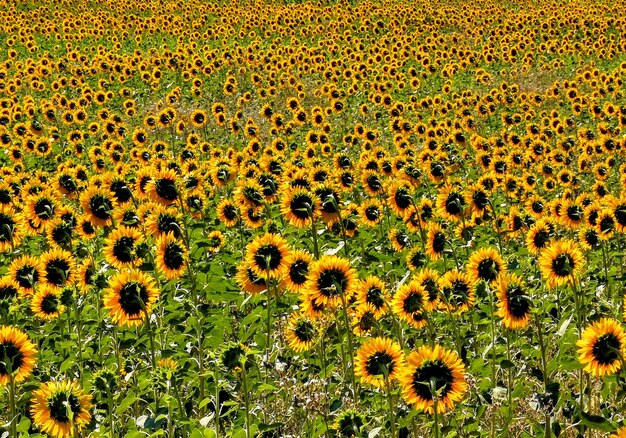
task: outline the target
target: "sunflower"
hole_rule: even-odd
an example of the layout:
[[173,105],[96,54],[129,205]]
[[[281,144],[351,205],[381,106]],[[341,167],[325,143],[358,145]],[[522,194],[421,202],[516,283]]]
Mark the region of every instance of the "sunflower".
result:
[[368,303],[360,304],[353,310],[351,310],[351,326],[353,333],[359,336],[365,336],[372,332],[377,325],[377,321],[380,319],[380,315],[375,307]]
[[156,240],[156,254],[155,258],[156,266],[160,272],[164,275],[166,279],[170,280],[181,277],[185,271],[187,262],[187,251],[183,243],[175,238],[171,232],[160,236]]
[[109,281],[109,286],[104,295],[104,307],[108,309],[113,322],[119,325],[132,327],[141,325],[151,310],[159,295],[159,291],[154,280],[144,272],[133,269],[115,274]]
[[216,207],[218,219],[227,227],[232,227],[236,225],[238,220],[239,215],[239,211],[232,201],[228,199],[224,199]]
[[464,210],[466,209],[467,202],[462,190],[458,189],[451,184],[446,184],[440,189],[436,203],[438,216],[444,219],[455,222],[461,220],[463,216],[467,216]]
[[598,213],[597,223],[595,227],[595,230],[598,236],[601,240],[606,241],[610,239],[614,234],[617,228],[617,224],[616,219],[613,213],[610,209],[603,209]]
[[239,286],[246,292],[252,295],[255,295],[267,290],[267,283],[265,279],[256,275],[252,269],[245,263],[241,263],[237,269],[236,277],[236,281]]
[[89,220],[91,224],[102,227],[111,225],[112,221],[112,216],[115,205],[115,199],[109,191],[103,187],[93,185],[83,193],[80,198],[81,203],[85,216],[85,218]]
[[208,246],[208,250],[213,253],[219,252],[222,248],[224,244],[225,240],[224,234],[220,230],[215,230],[210,232],[207,236]]
[[155,238],[164,234],[172,233],[176,239],[181,239],[183,235],[183,221],[182,215],[175,207],[167,207],[160,205],[156,205],[149,213],[149,215],[145,221],[145,229],[147,233],[155,237]]
[[26,217],[31,220],[36,227],[46,226],[51,220],[55,218],[55,213],[60,205],[60,199],[51,191],[45,190],[28,196],[25,201],[25,209]]
[[426,247],[426,254],[433,260],[437,260],[441,258],[444,252],[447,240],[447,238],[442,227],[438,223],[434,222],[429,224],[428,229]]
[[428,295],[420,283],[413,281],[402,285],[396,292],[392,300],[391,307],[393,312],[398,316],[400,320],[406,321],[409,325],[419,330],[426,325],[425,309],[428,301]]
[[84,430],[91,421],[90,411],[92,408],[91,395],[85,394],[77,382],[68,380],[57,382],[53,381],[42,384],[33,394],[31,413],[34,424],[43,432],[55,438],[69,438],[74,436],[76,432]]
[[384,212],[382,205],[377,199],[371,198],[363,202],[359,209],[359,215],[361,223],[371,228],[376,227],[381,222],[383,218]]
[[578,234],[578,240],[581,247],[585,250],[593,250],[601,248],[601,239],[596,230],[595,227],[591,228],[591,227],[584,226],[580,228]]
[[2,204],[0,207],[0,252],[5,252],[17,247],[20,243],[22,238],[22,222],[19,215],[17,215],[12,207]]
[[365,433],[364,428],[365,420],[362,414],[355,410],[346,410],[338,416],[332,426],[338,437],[345,438],[359,437],[364,436]]
[[410,270],[416,270],[421,268],[426,265],[428,260],[426,254],[422,251],[420,247],[413,247],[407,254],[405,259],[407,265]]
[[7,300],[12,300],[18,296],[20,287],[10,276],[3,276],[0,280],[0,301]]
[[525,243],[529,253],[533,255],[537,255],[545,248],[549,245],[551,240],[554,236],[554,227],[550,221],[542,218],[532,225],[526,235]]
[[318,339],[320,334],[319,328],[315,322],[310,320],[310,318],[304,313],[294,313],[290,318],[285,332],[286,339],[290,348],[296,352],[301,353],[310,350]]
[[371,305],[374,309],[376,318],[380,317],[387,312],[388,307],[387,302],[387,293],[385,284],[379,277],[373,276],[369,276],[364,280],[360,281],[357,288],[356,297],[358,306]]
[[396,215],[402,218],[406,217],[408,213],[415,210],[413,206],[414,204],[410,185],[406,182],[398,182],[392,183],[388,191],[387,204]]
[[452,409],[455,403],[459,402],[464,396],[468,388],[465,378],[465,367],[456,352],[444,348],[438,345],[433,346],[423,346],[409,355],[398,379],[402,387],[403,396],[406,402],[413,405],[418,410],[433,414],[435,402],[434,398],[437,397],[437,413],[444,413]]
[[575,242],[568,240],[554,242],[542,252],[538,260],[542,275],[546,281],[549,288],[553,288],[566,283],[571,283],[576,276],[582,271],[584,260],[583,254]]
[[71,253],[68,251],[60,249],[52,249],[42,254],[40,259],[42,268],[42,279],[44,283],[54,288],[60,289],[72,283],[74,275],[75,261]]
[[11,262],[9,266],[7,275],[19,286],[18,292],[24,296],[31,295],[37,282],[43,277],[43,268],[40,260],[28,255],[22,255]]
[[331,255],[326,255],[311,264],[309,268],[309,273],[305,287],[314,300],[326,307],[335,308],[341,303],[343,299],[347,302],[355,290],[357,286],[358,277],[356,271],[351,267],[350,262],[346,259]]
[[474,304],[476,300],[475,285],[469,275],[461,271],[456,270],[452,270],[447,272],[440,278],[439,283],[442,293],[442,297],[441,308],[446,311],[460,314],[470,309]]
[[177,176],[175,171],[171,169],[166,169],[155,172],[148,183],[146,189],[147,194],[153,201],[166,206],[173,204],[179,198],[180,194],[177,184]]
[[427,311],[434,311],[440,306],[440,297],[441,291],[438,283],[439,273],[433,269],[425,268],[418,272],[415,276],[413,281],[421,285],[427,294],[427,300],[423,308]]
[[300,293],[304,288],[305,283],[306,283],[310,265],[313,259],[313,257],[309,253],[302,250],[294,250],[287,256],[286,263],[287,267],[281,285],[285,288],[294,293]]
[[136,228],[131,228],[124,226],[120,226],[111,232],[105,240],[103,252],[106,262],[113,266],[114,268],[119,269],[126,267],[136,266],[141,263],[142,259],[137,254],[138,246],[143,239],[142,233]]
[[390,241],[392,247],[395,251],[400,252],[402,251],[411,245],[410,236],[401,230],[396,228],[392,228],[388,233],[388,237]]
[[294,226],[301,228],[307,227],[319,212],[320,206],[319,200],[305,188],[299,187],[294,187],[286,190],[282,196],[281,211],[289,223]]
[[388,338],[376,337],[365,342],[358,350],[355,359],[355,367],[354,371],[356,376],[360,377],[362,381],[377,387],[382,388],[386,385],[386,381],[391,381],[396,379],[403,368],[404,364],[404,360],[402,351],[398,343]]
[[528,326],[531,314],[530,314],[532,303],[530,299],[526,294],[522,280],[518,275],[510,273],[504,273],[498,277],[497,286],[498,308],[496,315],[500,317],[504,326],[508,329],[513,330],[523,329]]
[[9,383],[11,374],[15,375],[13,380],[17,383],[24,381],[30,375],[34,368],[36,361],[37,350],[26,334],[16,327],[8,326],[0,326],[0,386],[5,386]]
[[31,310],[35,316],[45,320],[49,320],[57,318],[65,311],[65,307],[61,302],[61,290],[45,285],[37,289],[31,300]]
[[261,236],[258,236],[246,246],[246,262],[256,275],[265,279],[282,278],[287,268],[286,260],[290,251],[287,241],[283,238],[275,234],[267,233]]
[[482,280],[488,282],[492,282],[497,279],[499,275],[505,271],[504,261],[498,252],[492,248],[484,248],[473,253],[469,258],[466,268],[472,280],[476,282]]
[[599,377],[615,374],[621,369],[626,349],[626,333],[619,322],[610,318],[602,318],[588,326],[583,332],[580,339],[577,343],[579,358],[579,362],[584,366],[584,370],[594,376]]

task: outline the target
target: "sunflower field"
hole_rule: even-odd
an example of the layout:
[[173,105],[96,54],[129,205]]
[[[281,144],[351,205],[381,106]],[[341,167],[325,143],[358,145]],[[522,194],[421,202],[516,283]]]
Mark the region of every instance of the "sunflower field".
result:
[[0,438],[157,437],[224,438],[277,437],[626,437],[626,259],[626,1],[461,0],[246,0],[199,2],[187,0],[0,0]]

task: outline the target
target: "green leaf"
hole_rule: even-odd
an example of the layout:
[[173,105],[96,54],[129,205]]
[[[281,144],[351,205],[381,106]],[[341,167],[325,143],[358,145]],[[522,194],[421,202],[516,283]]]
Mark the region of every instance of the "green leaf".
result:
[[31,423],[30,419],[26,417],[24,417],[17,426],[16,430],[20,433],[25,433],[29,430]]
[[128,409],[137,399],[137,398],[134,394],[130,394],[124,398],[120,403],[116,409],[116,414],[120,414],[128,410]]
[[608,432],[613,432],[617,429],[610,421],[603,417],[598,415],[594,415],[583,412],[582,415],[582,424],[597,430]]
[[510,369],[514,367],[515,366],[514,363],[509,360],[505,359],[500,362],[500,367],[503,369]]

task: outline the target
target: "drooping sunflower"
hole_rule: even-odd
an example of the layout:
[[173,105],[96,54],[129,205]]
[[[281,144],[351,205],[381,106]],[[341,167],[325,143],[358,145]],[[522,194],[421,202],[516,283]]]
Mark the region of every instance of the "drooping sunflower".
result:
[[185,272],[187,260],[187,251],[185,246],[182,242],[175,238],[171,232],[158,237],[156,241],[156,255],[155,260],[157,269],[169,280],[181,277]]
[[437,397],[437,413],[444,413],[452,409],[464,396],[468,388],[465,378],[465,367],[456,352],[444,348],[438,345],[433,346],[423,346],[409,355],[398,379],[403,389],[403,396],[406,402],[413,405],[419,411],[424,411],[430,414],[434,413],[434,397]]
[[9,276],[4,276],[0,278],[0,301],[5,300],[12,300],[18,296],[20,287],[14,280],[14,279]]
[[369,227],[376,227],[382,220],[384,216],[384,213],[382,205],[377,199],[371,198],[363,202],[359,209],[359,215],[361,223]]
[[61,302],[61,290],[49,287],[48,285],[43,285],[37,289],[31,300],[31,310],[35,316],[45,320],[51,320],[57,318],[65,311],[65,307]]
[[430,312],[436,310],[440,304],[440,297],[441,291],[438,283],[439,273],[433,269],[425,268],[420,271],[415,275],[414,280],[423,287],[427,294],[427,301],[425,304],[425,310]]
[[286,190],[282,195],[281,211],[289,223],[294,226],[301,228],[307,227],[319,212],[320,208],[319,200],[305,188],[299,187],[293,187]]
[[527,327],[530,321],[532,303],[530,297],[526,293],[522,279],[518,275],[506,272],[499,276],[497,283],[498,308],[496,315],[500,317],[504,326],[508,329],[513,330],[518,330]]
[[580,339],[577,343],[579,358],[579,362],[584,366],[584,370],[594,376],[600,377],[617,373],[621,369],[626,351],[626,333],[619,322],[610,318],[602,318],[588,326],[583,332]]
[[12,207],[2,204],[0,207],[0,252],[5,252],[17,247],[20,243],[22,239],[22,222],[19,215],[17,215]]
[[31,220],[36,227],[46,226],[50,221],[56,217],[55,214],[60,205],[60,198],[50,190],[44,190],[28,196],[25,203],[25,209],[26,217]]
[[301,313],[295,313],[290,317],[285,334],[289,347],[296,352],[300,353],[311,349],[319,338],[320,331],[319,326],[304,313],[300,312]]
[[412,194],[411,186],[405,181],[392,183],[388,190],[387,204],[395,214],[402,218],[406,217],[408,213],[415,210]]
[[387,381],[391,382],[396,379],[401,372],[404,366],[404,359],[402,351],[398,343],[388,338],[376,337],[365,342],[359,349],[355,358],[355,375],[361,378],[362,382],[381,388],[385,387]]
[[267,233],[257,237],[247,245],[246,252],[246,262],[256,275],[265,279],[282,278],[287,268],[287,258],[290,251],[289,246],[286,240],[280,236],[272,233]]
[[337,436],[343,438],[348,438],[364,436],[364,428],[365,420],[362,414],[355,410],[346,410],[339,415],[331,427],[336,431]]
[[230,199],[224,199],[216,207],[218,219],[228,227],[232,227],[236,225],[239,217],[239,210]]
[[116,207],[116,201],[110,192],[106,188],[93,185],[83,193],[80,198],[82,208],[87,219],[94,225],[101,227],[103,227],[111,225],[112,221],[114,207]]
[[177,175],[175,171],[171,169],[163,169],[156,172],[148,183],[146,189],[148,196],[154,201],[163,205],[168,206],[176,202],[180,195],[180,190],[177,184]]
[[326,307],[335,308],[344,300],[347,302],[356,289],[358,279],[356,271],[351,267],[350,262],[346,259],[331,255],[326,255],[311,264],[309,268],[309,273],[305,287],[313,299]]
[[137,254],[137,248],[143,239],[143,236],[139,229],[124,226],[120,226],[112,231],[105,240],[103,252],[106,262],[118,269],[135,266],[141,263],[142,259]]
[[563,284],[569,284],[582,270],[584,262],[583,254],[575,242],[568,240],[563,240],[554,242],[542,252],[539,258],[539,266],[543,277],[547,283],[549,288],[553,288]]
[[416,246],[409,251],[406,256],[406,263],[409,269],[414,270],[420,269],[426,265],[428,261],[428,257],[421,249],[421,248]]
[[7,275],[17,283],[19,287],[19,293],[24,296],[32,294],[35,286],[37,283],[43,276],[42,266],[41,261],[31,256],[26,255],[22,255],[11,262],[9,266]]
[[469,275],[464,272],[455,269],[447,272],[439,278],[439,283],[442,293],[441,308],[447,312],[462,313],[468,311],[474,304],[476,300],[475,284]]
[[375,310],[375,314],[378,319],[381,316],[386,313],[389,307],[387,301],[387,293],[385,284],[379,277],[373,276],[369,276],[364,280],[360,281],[357,290],[357,305],[371,305]]
[[463,216],[467,216],[466,212],[467,204],[463,191],[450,184],[446,184],[439,190],[439,194],[436,202],[438,215],[442,218],[453,222],[461,220]]
[[425,326],[427,322],[425,314],[425,309],[428,298],[428,294],[420,284],[414,280],[399,287],[394,296],[391,305],[392,311],[397,315],[399,319],[404,321],[414,328],[419,329]]
[[288,256],[286,262],[287,266],[281,286],[294,293],[300,293],[304,288],[305,283],[306,283],[310,265],[314,259],[309,253],[302,250],[293,250]]
[[468,263],[466,268],[473,281],[477,282],[481,280],[485,281],[489,283],[497,279],[499,275],[505,271],[505,267],[504,262],[500,254],[494,248],[483,248],[473,253],[469,258]]
[[35,346],[29,339],[26,333],[22,332],[19,328],[10,326],[0,326],[0,366],[0,387],[5,386],[9,383],[11,374],[15,375],[13,380],[17,383],[24,381],[33,371],[36,361],[37,350]]
[[164,234],[173,233],[174,237],[178,239],[181,239],[183,235],[184,225],[182,215],[175,207],[166,207],[158,204],[149,214],[145,222],[145,230],[152,236],[157,237]]
[[115,274],[109,281],[109,285],[104,294],[104,307],[108,309],[110,316],[114,323],[119,325],[132,327],[141,325],[145,320],[147,315],[151,313],[152,307],[158,298],[159,291],[153,278],[141,271],[133,269]]
[[378,319],[380,318],[380,314],[372,304],[368,303],[360,303],[351,315],[351,323],[352,331],[358,336],[365,336],[372,332],[372,330],[376,327]]
[[62,249],[52,249],[42,254],[40,259],[42,268],[42,281],[53,288],[57,288],[60,289],[72,283],[76,264],[74,258],[70,252]]
[[52,381],[42,384],[33,394],[31,413],[34,423],[41,431],[55,438],[70,438],[87,427],[91,420],[91,395],[85,394],[77,382],[68,380],[59,382]]
[[393,228],[388,232],[388,236],[391,245],[394,250],[398,252],[402,251],[411,245],[410,235],[397,228]]
[[525,241],[529,253],[533,255],[537,255],[545,248],[549,245],[551,240],[554,236],[554,227],[549,220],[542,218],[532,225],[527,233]]
[[613,213],[610,209],[603,209],[598,213],[597,223],[595,227],[595,230],[598,236],[601,240],[606,241],[610,239],[615,233],[617,228],[617,224],[616,219]]
[[261,277],[256,275],[252,269],[245,263],[241,263],[237,269],[236,277],[236,281],[239,286],[246,292],[250,294],[255,295],[267,290],[267,283],[265,279]]
[[426,254],[433,260],[437,260],[441,258],[444,252],[447,238],[442,227],[437,222],[433,222],[429,224],[428,229],[426,247]]

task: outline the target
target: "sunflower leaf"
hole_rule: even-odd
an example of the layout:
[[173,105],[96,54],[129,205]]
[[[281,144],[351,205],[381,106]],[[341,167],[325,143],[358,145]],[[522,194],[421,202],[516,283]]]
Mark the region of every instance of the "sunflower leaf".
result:
[[590,414],[582,412],[582,424],[597,430],[608,432],[613,432],[617,429],[611,422],[602,416]]

